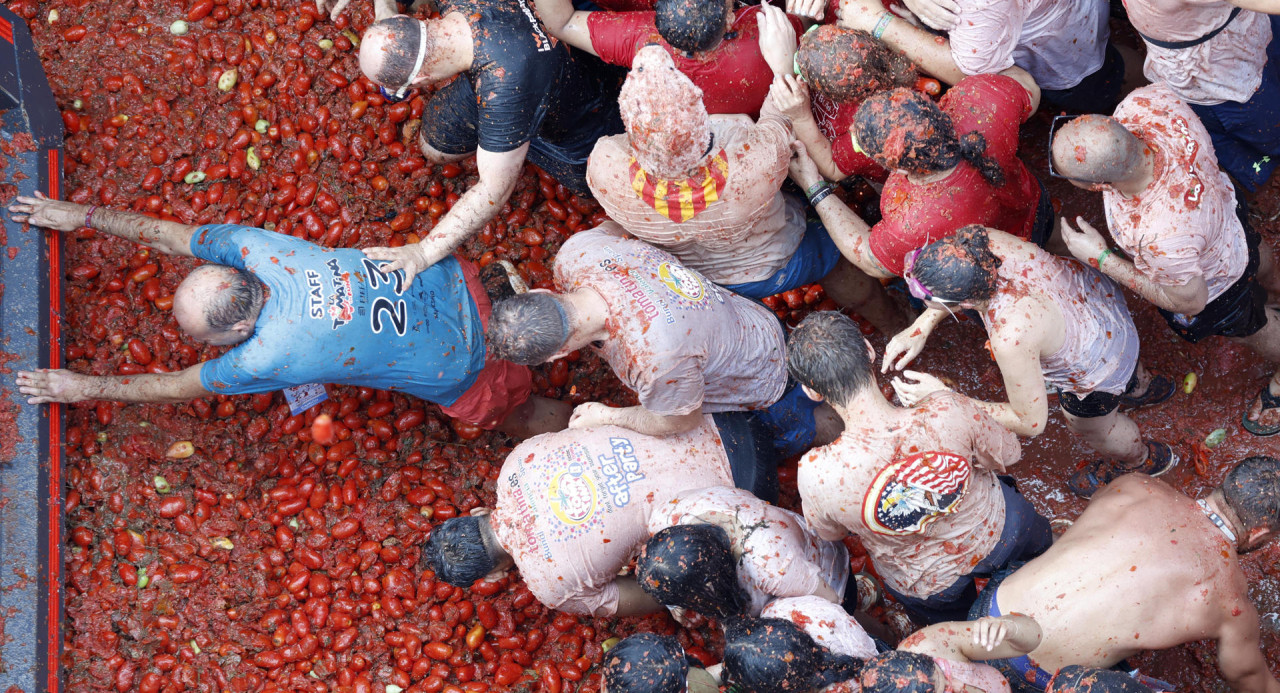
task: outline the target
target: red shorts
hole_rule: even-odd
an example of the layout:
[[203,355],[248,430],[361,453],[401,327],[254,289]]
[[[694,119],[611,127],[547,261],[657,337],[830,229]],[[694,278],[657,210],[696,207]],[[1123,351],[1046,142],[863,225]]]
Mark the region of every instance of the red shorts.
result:
[[[532,392],[532,377],[529,368],[504,360],[487,359],[484,367],[471,387],[450,406],[441,408],[442,413],[488,430],[494,429],[516,409],[527,401]],[[492,307],[478,276],[478,266],[458,256],[468,288],[480,315],[482,328],[486,329]]]

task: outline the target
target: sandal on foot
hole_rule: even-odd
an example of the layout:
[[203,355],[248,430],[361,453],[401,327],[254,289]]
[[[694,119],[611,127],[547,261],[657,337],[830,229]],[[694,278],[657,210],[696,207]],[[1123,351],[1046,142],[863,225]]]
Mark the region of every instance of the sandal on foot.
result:
[[[1262,437],[1273,436],[1280,432],[1280,423],[1268,427],[1259,422],[1248,419],[1249,413],[1247,409],[1242,415],[1242,426],[1253,435]],[[1263,387],[1259,395],[1262,405],[1262,409],[1259,416],[1272,409],[1280,408],[1280,397],[1271,395],[1269,385]]]
[[1144,394],[1137,396],[1121,395],[1121,405],[1128,409],[1163,403],[1171,398],[1176,392],[1177,384],[1170,378],[1162,374],[1153,373]]
[[1095,460],[1079,470],[1068,479],[1067,486],[1072,492],[1084,498],[1089,498],[1101,488],[1123,475],[1134,473],[1143,473],[1154,477],[1162,475],[1175,467],[1179,460],[1170,446],[1164,443],[1149,440],[1145,441],[1148,451],[1148,457],[1136,467],[1127,468],[1106,460]]

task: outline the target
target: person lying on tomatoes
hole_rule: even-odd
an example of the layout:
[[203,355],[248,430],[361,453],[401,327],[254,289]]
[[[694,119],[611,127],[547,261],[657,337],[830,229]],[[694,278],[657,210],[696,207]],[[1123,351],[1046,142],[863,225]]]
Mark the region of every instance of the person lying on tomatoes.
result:
[[[623,383],[638,394],[639,406],[615,408],[591,401],[577,407],[568,425],[582,428],[612,424],[650,435],[677,434],[698,426],[704,413],[756,409],[767,419],[784,454],[799,454],[817,437],[833,440],[840,424],[828,411],[816,419],[817,405],[787,383],[783,326],[766,307],[719,287],[669,253],[627,236],[617,224],[608,222],[598,228],[577,233],[562,245],[553,270],[557,293],[536,290],[496,303],[487,338],[496,357],[527,365],[546,363],[592,345]],[[837,427],[818,435],[818,421]]]
[[531,395],[532,381],[528,368],[499,360],[486,360],[484,331],[491,305],[473,264],[454,256],[410,280],[403,271],[386,271],[356,249],[327,249],[307,241],[261,229],[234,225],[191,226],[98,207],[48,199],[36,192],[36,197],[20,197],[8,208],[16,221],[65,232],[86,226],[173,255],[198,258],[207,262],[193,270],[174,292],[173,313],[180,327],[198,343],[233,347],[216,358],[177,371],[117,376],[91,376],[64,370],[19,371],[17,383],[30,404],[103,400],[134,402],[179,402],[211,395],[265,392],[310,383],[339,383],[402,391],[441,405],[443,413],[487,429],[499,428],[519,438],[565,427],[570,405]]
[[618,576],[649,538],[650,517],[685,489],[737,485],[767,498],[776,498],[776,456],[772,455],[766,432],[753,425],[747,412],[701,415],[698,424],[683,434],[665,437],[646,436],[615,426],[560,431],[528,439],[509,453],[496,481],[496,500],[492,509],[478,509],[468,516],[449,519],[434,528],[422,552],[422,563],[441,580],[456,586],[485,590],[514,566],[534,596],[550,609],[598,616],[655,613],[664,608],[641,590],[633,577]]
[[419,141],[426,160],[442,165],[474,155],[480,176],[423,241],[396,248],[367,248],[369,257],[390,262],[389,271],[404,270],[408,279],[445,258],[501,211],[517,185],[526,160],[536,164],[570,190],[586,195],[585,174],[587,156],[598,137],[623,131],[617,108],[617,85],[605,79],[603,66],[593,66],[548,34],[527,1],[492,2],[453,0],[444,4],[439,18],[423,20],[400,14],[376,22],[365,31],[360,47],[360,68],[367,78],[380,85],[389,100],[403,100],[414,88],[423,88],[457,77],[430,97],[420,120]]
[[[978,659],[1002,672],[1015,693],[1044,692],[1054,674],[1071,664],[1107,669],[1143,651],[1165,649],[1200,640],[1217,640],[1217,666],[1228,687],[1240,693],[1275,693],[1280,687],[1260,649],[1260,618],[1238,555],[1265,547],[1280,527],[1280,460],[1260,456],[1243,459],[1227,472],[1221,484],[1202,499],[1191,499],[1163,481],[1141,474],[1125,475],[1105,488],[1046,553],[1012,572],[992,578],[968,616],[976,621],[932,625],[906,638],[898,648],[929,656],[944,669]],[[865,693],[897,693],[904,690],[900,672],[879,672],[874,661],[863,672],[861,682]],[[984,638],[986,647],[975,653],[967,633],[989,619],[1005,619],[1009,627]],[[914,693],[961,689],[957,685],[909,688]],[[987,693],[996,693],[990,685],[970,684]],[[1015,646],[1009,652],[1001,643]]]

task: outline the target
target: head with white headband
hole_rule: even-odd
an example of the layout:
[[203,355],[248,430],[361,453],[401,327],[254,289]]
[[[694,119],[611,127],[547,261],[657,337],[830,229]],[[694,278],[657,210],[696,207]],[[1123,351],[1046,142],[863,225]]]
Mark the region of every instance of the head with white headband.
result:
[[361,70],[367,78],[379,85],[389,100],[396,101],[405,98],[412,87],[439,80],[442,76],[424,74],[423,66],[428,60],[428,56],[436,51],[435,41],[427,22],[405,15],[397,15],[376,22],[367,29],[361,41],[359,59]]

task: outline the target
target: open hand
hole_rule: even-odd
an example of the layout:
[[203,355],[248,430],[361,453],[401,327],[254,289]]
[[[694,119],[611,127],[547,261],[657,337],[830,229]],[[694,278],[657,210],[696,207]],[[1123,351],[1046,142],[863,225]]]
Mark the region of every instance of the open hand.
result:
[[1067,247],[1075,258],[1096,268],[1096,262],[1099,255],[1108,247],[1106,239],[1093,227],[1081,217],[1077,217],[1076,221],[1079,226],[1079,230],[1073,228],[1065,218],[1061,218],[1061,227],[1063,239]]
[[892,382],[893,387],[903,405],[910,408],[936,391],[950,390],[941,380],[927,373],[905,370],[901,377],[895,378]]
[[785,5],[786,9],[786,13],[811,20],[820,23],[824,17],[826,5],[825,0],[786,0]]
[[363,252],[366,256],[374,260],[383,261],[389,263],[379,267],[382,273],[388,275],[398,270],[404,270],[406,284],[411,283],[416,275],[432,266],[444,258],[448,253],[437,256],[429,251],[424,243],[415,243],[394,248],[388,247],[365,248]]
[[761,54],[775,76],[792,73],[794,56],[798,43],[796,32],[790,20],[783,11],[771,5],[762,4],[756,17],[759,28],[759,36],[758,41]]
[[575,407],[568,424],[568,428],[579,429],[593,428],[614,423],[613,408],[597,402],[586,402]]
[[16,380],[20,394],[28,395],[27,403],[32,404],[40,404],[54,402],[68,403],[82,401],[83,399],[77,386],[81,375],[65,370],[39,369],[35,371],[18,371]]
[[894,336],[886,345],[881,368],[881,373],[888,373],[890,369],[895,370],[902,370],[914,360],[922,351],[932,331],[930,324],[922,320],[916,322]]
[[72,231],[84,225],[87,208],[82,205],[48,198],[41,192],[35,190],[34,197],[19,196],[7,207],[15,222],[27,222],[31,225],[60,231]]
[[775,76],[770,86],[769,95],[777,109],[793,122],[812,116],[809,91],[804,82],[798,79],[792,74],[781,74]]
[[954,0],[902,0],[908,9],[923,23],[929,27],[939,31],[952,31],[958,22],[959,4]]

